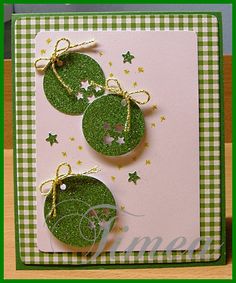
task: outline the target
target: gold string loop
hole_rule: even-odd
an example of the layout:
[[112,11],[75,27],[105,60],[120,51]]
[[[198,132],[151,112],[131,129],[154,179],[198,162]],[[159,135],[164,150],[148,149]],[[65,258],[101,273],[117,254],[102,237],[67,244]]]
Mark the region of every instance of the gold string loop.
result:
[[[69,39],[65,38],[60,38],[56,43],[54,47],[54,50],[50,57],[42,57],[35,60],[34,65],[37,71],[42,72],[44,72],[48,67],[50,64],[52,67],[52,69],[56,77],[66,90],[67,90],[68,94],[71,94],[73,90],[66,84],[58,73],[56,69],[56,66],[62,66],[64,61],[60,60],[61,56],[72,51],[71,49],[77,48],[81,48],[87,45],[94,44],[96,40],[85,41],[81,43],[73,45],[71,43]],[[62,42],[65,46],[61,48],[59,48],[59,46]]]
[[[70,165],[71,164],[65,163],[63,163],[59,165],[56,170],[56,174],[54,179],[50,179],[42,183],[39,188],[41,195],[46,196],[52,194],[52,208],[49,214],[53,216],[54,217],[56,217],[56,197],[57,191],[56,193],[56,188],[58,184],[62,184],[62,180],[68,177],[73,176],[77,176],[91,174],[96,173],[100,171],[96,166],[87,171],[86,171],[81,174],[74,174]],[[50,188],[46,190],[45,189],[44,187],[50,184]],[[64,173],[61,172],[63,167],[66,169],[66,172]]]
[[[125,90],[121,87],[121,85],[118,80],[119,79],[113,78],[108,78],[106,81],[105,86],[102,86],[94,82],[91,82],[91,84],[99,87],[112,93],[122,96],[125,100],[127,107],[127,116],[124,131],[127,132],[130,130],[131,116],[131,101],[132,101],[137,104],[142,105],[148,103],[150,99],[150,95],[147,91],[143,89],[129,92]],[[146,97],[146,99],[142,100],[134,97],[135,94],[144,94]]]

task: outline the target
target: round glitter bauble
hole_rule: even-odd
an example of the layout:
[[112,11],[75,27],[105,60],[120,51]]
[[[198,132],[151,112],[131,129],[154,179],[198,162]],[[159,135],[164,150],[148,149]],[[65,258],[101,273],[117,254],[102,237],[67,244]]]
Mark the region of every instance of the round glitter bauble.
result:
[[105,95],[97,99],[90,104],[84,113],[82,125],[85,138],[91,147],[98,152],[108,156],[119,156],[127,153],[133,150],[140,142],[144,135],[145,125],[143,114],[137,104],[131,101],[130,106],[130,127],[129,131],[125,131],[125,124],[127,120],[127,105],[123,97],[115,94],[108,94],[110,95]]
[[61,180],[61,183],[56,186],[56,216],[53,216],[50,212],[52,208],[52,194],[48,195],[45,201],[44,210],[45,221],[52,234],[60,241],[70,246],[77,247],[90,247],[101,240],[104,229],[110,231],[114,224],[117,212],[115,200],[109,189],[100,181],[92,177],[81,175],[67,177]]
[[89,104],[90,98],[94,98],[103,94],[104,90],[95,88],[94,86],[89,85],[91,81],[104,86],[105,78],[103,71],[97,62],[88,55],[77,53],[68,53],[60,57],[60,64],[55,63],[56,71],[63,81],[72,91],[69,95],[67,90],[58,79],[53,70],[51,65],[47,68],[45,72],[43,85],[45,94],[51,105],[61,112],[71,115],[81,115]]

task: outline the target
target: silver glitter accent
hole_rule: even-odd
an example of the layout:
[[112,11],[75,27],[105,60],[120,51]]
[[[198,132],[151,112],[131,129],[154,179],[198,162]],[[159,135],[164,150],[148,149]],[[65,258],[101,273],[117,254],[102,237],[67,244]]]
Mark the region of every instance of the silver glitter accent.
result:
[[124,106],[128,105],[127,104],[127,101],[124,99],[121,100],[121,105]]
[[65,184],[61,184],[60,187],[60,188],[62,191],[66,190],[66,185]]

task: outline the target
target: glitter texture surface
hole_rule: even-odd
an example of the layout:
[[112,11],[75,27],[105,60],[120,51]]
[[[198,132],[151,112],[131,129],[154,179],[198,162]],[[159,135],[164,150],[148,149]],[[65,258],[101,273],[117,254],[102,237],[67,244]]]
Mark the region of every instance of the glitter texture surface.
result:
[[127,106],[125,105],[123,97],[113,94],[105,95],[95,100],[86,110],[83,117],[83,133],[89,145],[96,151],[109,156],[118,156],[129,152],[135,148],[140,142],[144,135],[145,125],[143,114],[138,105],[131,101],[131,122],[130,129],[127,133],[123,130],[127,117]]
[[[111,220],[110,231],[114,224],[116,215],[116,204],[111,192],[102,182],[92,177],[82,175],[78,176],[71,176],[62,180],[62,184],[58,184],[56,188],[57,190],[57,197],[56,201],[57,205],[57,217],[49,216],[52,205],[52,194],[48,195],[45,201],[44,210],[45,220],[49,229],[55,237],[64,243],[74,247],[88,247],[101,240],[103,230],[105,225]],[[101,205],[100,209],[95,207]],[[62,190],[60,186],[64,185]]]
[[[54,73],[51,67],[48,67],[45,72],[43,85],[45,94],[48,100],[52,105],[54,107],[61,112],[71,115],[78,115],[82,114],[88,105],[89,101],[88,97],[97,97],[103,94],[105,92],[102,90],[95,90],[94,86],[89,86],[87,90],[81,87],[81,83],[85,81],[93,81],[101,85],[105,85],[105,77],[103,72],[101,68],[97,62],[93,59],[85,54],[75,53],[69,53],[59,57],[63,64],[62,66],[57,66],[56,69],[58,73],[61,77],[64,82],[73,90],[72,94],[68,94],[67,90],[63,86],[57,78]],[[80,94],[80,96],[76,95]]]

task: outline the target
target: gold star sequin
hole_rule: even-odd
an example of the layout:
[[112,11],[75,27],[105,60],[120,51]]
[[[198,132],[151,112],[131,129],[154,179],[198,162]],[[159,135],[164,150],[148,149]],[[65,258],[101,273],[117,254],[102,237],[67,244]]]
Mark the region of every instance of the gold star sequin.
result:
[[118,227],[118,232],[123,232],[123,227]]
[[108,63],[110,67],[112,66],[112,62],[110,60],[109,63]]
[[112,181],[115,181],[116,179],[116,177],[115,176],[111,176]]
[[151,161],[150,160],[146,160],[145,164],[147,165],[151,165]]
[[147,142],[145,142],[144,145],[144,147],[147,147],[145,148],[149,147],[149,143]]
[[78,146],[78,150],[82,150],[84,148],[82,146]]
[[52,40],[50,39],[52,38],[48,38],[46,41],[47,44],[50,44]]
[[156,127],[156,123],[151,123],[151,127],[154,128]]
[[119,164],[117,166],[119,170],[122,168],[123,168],[123,166]]
[[103,56],[104,54],[101,50],[99,53],[100,56]]
[[77,162],[77,165],[81,165],[82,163],[81,159],[80,161],[79,159]]
[[152,111],[158,110],[157,109],[157,105],[156,104],[152,106]]
[[129,74],[131,72],[129,70],[125,69],[124,72],[125,74]]
[[137,86],[137,82],[135,82],[137,81],[133,82],[133,87],[136,87]]
[[139,73],[143,73],[144,72],[144,68],[142,67],[138,67],[138,71]]
[[166,120],[165,116],[161,116],[160,119],[161,123],[162,122]]
[[40,52],[42,55],[46,53],[46,51],[47,50],[43,49],[41,50],[40,51]]
[[115,74],[111,73],[110,72],[109,77],[113,77],[114,75]]
[[120,208],[123,212],[125,210],[125,206],[123,205],[121,205]]
[[62,152],[62,156],[65,157],[67,157],[67,153],[66,152]]
[[69,140],[71,141],[75,141],[75,138],[74,137],[70,137]]

